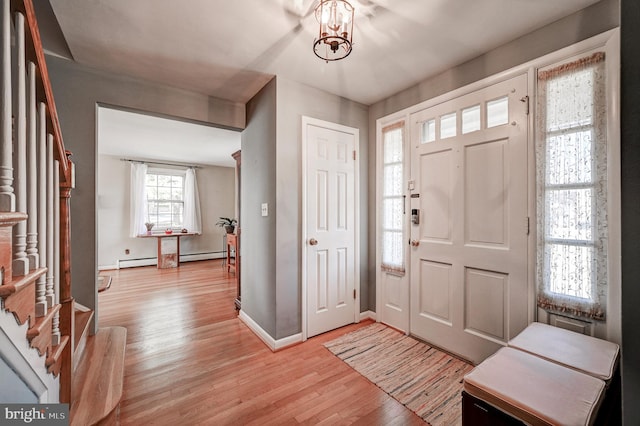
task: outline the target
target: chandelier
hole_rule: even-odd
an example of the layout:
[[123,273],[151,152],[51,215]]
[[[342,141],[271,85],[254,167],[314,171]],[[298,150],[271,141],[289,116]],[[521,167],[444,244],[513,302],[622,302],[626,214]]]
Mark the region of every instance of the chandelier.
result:
[[326,61],[334,61],[342,59],[348,56],[352,50],[352,41],[354,9],[348,1],[344,0],[321,0],[315,10],[315,16],[319,23],[319,37],[314,42],[313,49],[315,54],[320,58]]

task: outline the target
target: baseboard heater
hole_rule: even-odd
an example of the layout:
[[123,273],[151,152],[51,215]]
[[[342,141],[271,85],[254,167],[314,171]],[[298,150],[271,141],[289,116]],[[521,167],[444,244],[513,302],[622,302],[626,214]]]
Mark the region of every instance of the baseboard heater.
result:
[[[198,253],[188,254],[184,254],[180,256],[180,263],[185,262],[205,260],[218,259],[226,257],[226,251],[219,251],[217,252]],[[149,257],[151,258],[128,259],[117,260],[116,269],[120,269],[143,266],[157,265],[157,257]]]

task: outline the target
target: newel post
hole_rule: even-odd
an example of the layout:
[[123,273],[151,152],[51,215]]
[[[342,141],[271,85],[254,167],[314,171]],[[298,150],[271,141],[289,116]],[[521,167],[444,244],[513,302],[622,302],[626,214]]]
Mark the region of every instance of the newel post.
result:
[[74,345],[75,339],[74,300],[72,295],[71,268],[71,216],[70,201],[71,191],[74,185],[74,168],[69,151],[65,151],[68,167],[60,183],[60,274],[60,302],[61,306],[60,317],[60,331],[62,335],[68,335],[70,340],[63,352],[62,368],[60,375],[60,403],[71,403],[73,360]]

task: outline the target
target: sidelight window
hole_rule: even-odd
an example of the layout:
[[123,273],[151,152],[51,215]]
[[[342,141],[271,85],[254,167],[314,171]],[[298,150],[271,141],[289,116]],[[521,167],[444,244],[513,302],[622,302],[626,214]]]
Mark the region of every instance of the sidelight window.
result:
[[537,170],[538,249],[537,263],[538,305],[546,309],[601,320],[605,319],[607,284],[607,164],[606,111],[604,53],[599,52],[572,62],[551,67],[538,73],[538,106],[537,129],[538,133],[536,154]]
[[404,174],[403,162],[404,156],[404,122],[400,122],[383,129],[382,158],[383,180],[382,187],[382,228],[381,232],[382,264],[382,269],[389,272],[405,273],[404,244],[404,192],[403,188]]

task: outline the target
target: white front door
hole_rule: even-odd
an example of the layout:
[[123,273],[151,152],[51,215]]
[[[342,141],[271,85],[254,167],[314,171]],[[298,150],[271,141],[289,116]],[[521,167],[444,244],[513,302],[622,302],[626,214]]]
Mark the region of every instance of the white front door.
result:
[[358,130],[316,120],[305,118],[303,122],[303,133],[306,145],[305,186],[306,211],[305,240],[306,312],[307,338],[354,322],[356,318],[356,217],[356,166],[355,153]]
[[412,115],[412,177],[415,183],[410,206],[418,211],[419,224],[411,224],[411,333],[473,362],[478,363],[504,345],[528,324],[527,247],[528,232],[527,203],[527,76],[523,75],[427,109]]

